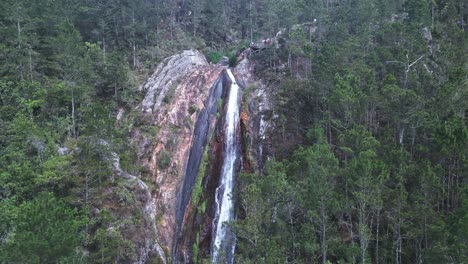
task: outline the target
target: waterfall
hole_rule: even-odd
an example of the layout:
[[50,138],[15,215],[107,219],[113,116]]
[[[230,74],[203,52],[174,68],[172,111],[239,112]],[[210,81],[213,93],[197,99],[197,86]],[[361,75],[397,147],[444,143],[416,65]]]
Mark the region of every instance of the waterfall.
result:
[[216,214],[213,221],[213,233],[212,258],[212,263],[233,263],[233,258],[235,246],[234,237],[233,233],[225,223],[229,223],[233,220],[234,210],[234,204],[232,194],[235,171],[235,166],[238,154],[236,138],[237,129],[239,121],[239,87],[230,69],[227,72],[229,77],[232,82],[230,90],[225,121],[225,157],[223,162],[222,173],[219,186],[216,190],[215,198],[216,204]]

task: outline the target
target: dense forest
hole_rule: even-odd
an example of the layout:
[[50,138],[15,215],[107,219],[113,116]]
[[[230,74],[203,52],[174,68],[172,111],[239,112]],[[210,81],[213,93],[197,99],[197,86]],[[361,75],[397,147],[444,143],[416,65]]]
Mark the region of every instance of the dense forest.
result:
[[[133,174],[147,177],[136,161],[136,148],[128,138],[132,128],[140,125],[134,109],[143,96],[136,89],[163,59],[184,49],[198,49],[214,64],[225,54],[235,66],[236,55],[254,42],[275,36],[279,31],[289,31],[287,44],[279,49],[266,49],[250,57],[257,63],[256,74],[270,86],[276,129],[268,149],[271,154],[261,171],[240,173],[235,190],[237,219],[232,224],[237,239],[235,263],[468,263],[468,202],[467,171],[468,130],[466,116],[468,108],[468,51],[466,29],[468,21],[468,3],[462,0],[112,0],[1,0],[0,5],[0,263],[126,263],[140,253],[117,226],[136,225],[141,217],[137,212],[123,220],[99,206],[112,198],[117,206],[130,207],[134,198],[124,187],[124,181],[114,177],[108,152],[119,153],[122,167]],[[313,36],[297,28],[307,23],[317,25],[318,31]],[[122,108],[131,116],[123,120],[115,119]]]

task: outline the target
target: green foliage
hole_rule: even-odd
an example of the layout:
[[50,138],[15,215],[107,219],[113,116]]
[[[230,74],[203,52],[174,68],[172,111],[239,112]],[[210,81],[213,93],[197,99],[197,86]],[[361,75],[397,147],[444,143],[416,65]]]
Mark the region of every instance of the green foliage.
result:
[[152,125],[147,125],[149,126],[142,126],[140,127],[141,131],[148,135],[150,137],[152,137],[158,134],[160,127]]
[[199,108],[195,105],[191,105],[188,110],[189,114],[191,115],[197,111],[198,109]]
[[234,53],[230,56],[229,57],[229,66],[231,67],[235,67],[237,63],[237,57],[235,53]]
[[[257,69],[267,81],[275,84],[271,92],[275,111],[275,132],[269,142],[282,142],[274,146],[273,155],[285,169],[285,177],[267,168],[272,165],[268,161],[263,174],[240,177],[240,217],[235,224],[238,239],[236,260],[247,263],[274,263],[276,259],[266,261],[268,254],[262,247],[263,243],[275,243],[270,247],[282,253],[278,257],[294,263],[411,262],[418,261],[440,263],[466,261],[466,249],[461,241],[462,233],[455,235],[448,230],[460,230],[459,222],[453,219],[463,219],[466,212],[462,204],[466,166],[458,164],[466,161],[466,136],[465,107],[459,104],[466,96],[466,71],[460,71],[462,53],[452,43],[462,44],[467,37],[460,38],[463,27],[447,20],[459,16],[462,12],[454,12],[459,1],[364,1],[325,2],[306,7],[302,2],[292,3],[289,9],[299,8],[300,18],[312,15],[317,18],[318,34],[310,33],[307,27],[296,26],[290,31],[287,52],[255,56]],[[287,68],[282,75],[273,73],[278,65],[287,63]],[[423,28],[430,28],[432,40],[428,41],[423,34]],[[278,195],[275,184],[284,183],[284,192]],[[271,8],[268,12],[281,6],[281,1]],[[253,255],[258,251],[263,258]],[[440,25],[444,32],[436,30]],[[448,14],[444,18],[438,14]]]
[[171,158],[168,151],[164,150],[163,149],[160,153],[160,156],[158,161],[158,165],[159,169],[164,170],[168,168],[170,166],[171,162]]
[[219,51],[213,51],[208,53],[207,58],[208,62],[215,64],[219,62],[223,56],[227,56],[228,58],[228,63],[230,67],[235,67],[237,63],[237,59],[236,52],[231,52],[223,51],[225,52]]
[[35,180],[38,185],[55,185],[59,183],[64,181],[67,176],[68,176],[66,171],[71,167],[71,158],[68,156],[53,156],[43,163],[43,171]]
[[263,263],[277,263],[281,260],[281,255],[286,252],[286,243],[291,242],[291,236],[283,237],[283,234],[287,232],[287,227],[282,217],[276,215],[275,210],[281,216],[288,213],[288,200],[290,196],[286,179],[285,169],[283,164],[273,161],[267,164],[265,177],[257,177],[251,174],[244,174],[240,176],[245,188],[242,193],[240,202],[242,210],[247,214],[245,219],[236,220],[233,225],[237,237],[241,242],[238,249],[240,261],[260,261]]
[[[208,154],[209,148],[205,146],[205,151],[204,151],[198,174],[197,175],[197,179],[194,187],[192,191],[192,204],[198,206],[200,201],[201,201],[202,195],[202,182],[206,172],[208,165],[209,160],[209,156]],[[201,207],[198,209],[202,209]]]
[[193,246],[193,250],[192,248],[193,254],[193,261],[194,263],[198,263],[199,248],[200,236],[200,235],[197,231],[197,233],[194,245]]
[[221,60],[222,56],[223,56],[221,52],[215,52],[217,51],[208,53],[207,57],[208,61],[209,62],[215,64],[216,64]]
[[50,193],[41,193],[33,200],[22,204],[17,210],[15,214],[14,221],[15,230],[10,235],[3,246],[1,251],[2,259],[7,262],[50,263],[55,263],[71,259],[80,254],[80,247],[83,241],[83,237],[80,232],[88,219],[79,211],[71,208],[62,201],[57,199]]
[[120,259],[123,261],[127,261],[136,258],[135,245],[130,241],[125,239],[118,230],[112,228],[108,229],[99,229],[96,234],[93,241],[92,240],[92,245],[98,247],[95,253],[89,257],[94,262],[100,262],[102,263],[111,262],[116,259]]
[[428,25],[430,22],[430,13],[431,15],[430,6],[432,1],[428,0],[415,0],[411,1],[406,1],[405,4],[405,9],[408,10],[408,20],[412,23],[414,23],[418,25]]

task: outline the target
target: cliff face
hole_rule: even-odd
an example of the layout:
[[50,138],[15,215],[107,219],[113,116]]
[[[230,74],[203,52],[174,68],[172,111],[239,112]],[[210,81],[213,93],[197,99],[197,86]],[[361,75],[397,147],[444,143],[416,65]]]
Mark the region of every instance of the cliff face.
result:
[[243,99],[243,109],[241,115],[241,119],[244,137],[248,146],[245,150],[246,169],[254,170],[261,173],[263,169],[264,162],[270,154],[270,147],[269,134],[273,133],[273,121],[276,116],[273,111],[271,100],[272,93],[270,88],[266,85],[264,81],[259,78],[255,75],[255,63],[247,58],[243,58],[236,67],[236,72],[240,83],[245,87]]
[[[145,113],[158,113],[162,114],[165,112],[160,108],[164,100],[167,104],[167,96],[171,96],[170,92],[178,85],[182,78],[186,77],[190,73],[199,66],[204,66],[209,65],[203,55],[197,51],[187,50],[180,54],[174,55],[163,60],[158,66],[153,74],[143,85],[139,87],[139,91],[144,91],[145,96],[140,106],[141,110]],[[161,118],[161,116],[156,116],[157,118]]]
[[[160,245],[162,249],[154,252],[162,262],[190,263],[197,259],[205,257],[210,253],[212,222],[214,211],[214,197],[219,178],[224,153],[223,146],[223,123],[227,93],[231,84],[225,73],[226,66],[218,65],[208,65],[203,55],[196,51],[185,51],[182,53],[165,59],[157,68],[154,74],[138,89],[146,95],[139,106],[140,114],[140,125],[132,131],[132,140],[138,144],[138,157],[139,163],[150,177],[152,186],[151,199],[154,203],[155,215],[155,245]],[[247,59],[243,59],[233,72],[245,93],[241,102],[240,127],[243,139],[242,152],[242,164],[244,170],[261,170],[265,158],[264,143],[269,126],[265,118],[270,108],[267,90],[261,81],[256,80],[253,73],[254,65]]]
[[139,162],[150,176],[154,189],[152,194],[154,198],[156,211],[156,239],[165,251],[164,257],[160,254],[159,258],[167,260],[172,247],[176,222],[176,210],[177,196],[183,183],[183,179],[194,138],[194,132],[195,124],[199,117],[205,110],[207,101],[212,87],[219,77],[224,67],[217,65],[208,65],[203,55],[195,51],[186,51],[182,53],[165,59],[158,67],[155,72],[139,89],[146,94],[139,108],[141,112],[141,126],[133,130],[133,139],[139,146],[138,150]]

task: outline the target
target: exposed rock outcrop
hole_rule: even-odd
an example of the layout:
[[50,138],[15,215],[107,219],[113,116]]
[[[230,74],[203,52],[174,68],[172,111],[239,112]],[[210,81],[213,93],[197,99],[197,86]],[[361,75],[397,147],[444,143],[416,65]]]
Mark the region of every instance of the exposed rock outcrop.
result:
[[157,68],[155,72],[139,89],[146,93],[144,99],[139,108],[142,112],[143,126],[152,128],[149,133],[144,131],[141,127],[133,130],[133,139],[139,145],[138,154],[140,163],[149,174],[156,190],[153,196],[155,202],[157,227],[157,240],[166,253],[162,258],[169,257],[172,248],[176,222],[176,208],[177,196],[183,185],[183,177],[186,171],[191,147],[194,143],[196,122],[206,111],[211,88],[218,79],[225,67],[218,65],[208,65],[203,55],[196,51],[186,51],[164,60]]
[[244,89],[245,97],[244,108],[242,112],[241,120],[246,129],[245,133],[248,140],[248,146],[252,146],[248,149],[246,149],[246,162],[250,162],[254,169],[262,174],[264,162],[268,157],[269,153],[268,149],[270,144],[268,134],[272,132],[273,127],[272,120],[273,114],[271,100],[270,101],[271,92],[262,80],[257,77],[254,72],[255,66],[254,62],[245,57],[238,64],[236,68],[237,77],[242,86],[247,87]]
[[[228,66],[220,64],[209,65],[202,54],[196,51],[184,51],[183,53],[169,57],[160,64],[153,75],[138,89],[146,95],[137,109],[141,111],[138,127],[132,130],[132,139],[138,146],[138,161],[149,176],[153,191],[143,193],[151,195],[143,210],[153,212],[148,219],[155,224],[149,228],[154,229],[154,245],[146,247],[156,253],[162,261],[177,263],[190,263],[199,257],[206,257],[210,251],[214,196],[214,192],[217,187],[224,153],[223,124],[225,100],[230,83],[224,71]],[[245,170],[254,169],[261,172],[264,161],[268,155],[268,134],[272,130],[270,94],[263,82],[256,79],[254,72],[254,63],[245,56],[233,72],[239,84],[246,93],[241,103],[240,128],[245,144],[240,148],[242,152],[242,165]],[[144,186],[139,180],[135,180],[142,191]],[[192,193],[194,188],[198,188],[195,199]],[[142,259],[149,255],[144,252]]]
[[144,113],[154,113],[161,105],[165,97],[171,88],[178,85],[178,81],[189,73],[198,66],[203,65],[208,65],[205,57],[197,51],[187,50],[179,54],[175,55],[165,59],[162,63],[160,63],[153,74],[143,85],[138,89],[146,94],[140,107]]
[[431,28],[425,27],[422,29],[422,35],[427,45],[429,52],[431,56],[435,55],[435,53],[439,51],[438,45],[434,44],[432,33],[430,29]]
[[[173,247],[173,258],[178,262],[181,250],[183,252],[182,260],[190,259],[187,255],[187,248],[192,249],[185,244],[191,243],[192,238],[187,238],[187,234],[187,226],[192,233],[188,234],[189,237],[193,235],[193,219],[189,219],[193,214],[192,206],[193,204],[193,192],[196,182],[201,180],[205,175],[200,174],[200,166],[205,152],[209,147],[208,141],[213,133],[217,119],[218,106],[222,95],[225,78],[222,77],[225,75],[221,75],[211,88],[209,97],[207,98],[204,109],[200,113],[196,122],[194,132],[190,153],[183,179],[177,199],[176,220],[175,232]],[[201,186],[196,187],[200,188]]]
[[227,56],[223,56],[218,63],[219,64],[224,66],[228,66],[229,64],[229,58]]
[[[185,202],[187,207],[181,206],[184,210],[182,221],[180,225],[179,236],[175,237],[175,246],[173,255],[175,263],[193,263],[207,258],[210,252],[212,242],[213,218],[215,214],[215,191],[219,184],[223,161],[225,155],[224,118],[230,83],[229,78],[223,78],[223,93],[218,110],[218,118],[210,123],[209,132],[216,126],[212,136],[208,138],[203,163],[199,170],[198,175],[194,177],[193,173],[189,174],[187,169],[186,181],[190,179],[197,179],[198,185],[197,197],[191,197]],[[263,169],[263,164],[269,155],[270,140],[268,134],[273,131],[270,97],[270,91],[254,74],[255,63],[247,59],[243,59],[233,71],[237,82],[241,87],[244,94],[242,102],[240,102],[241,108],[239,129],[240,143],[239,149],[241,156],[236,171],[250,171],[255,170],[261,173]],[[192,151],[197,148],[196,144],[192,144]],[[200,155],[202,150],[195,151]]]

